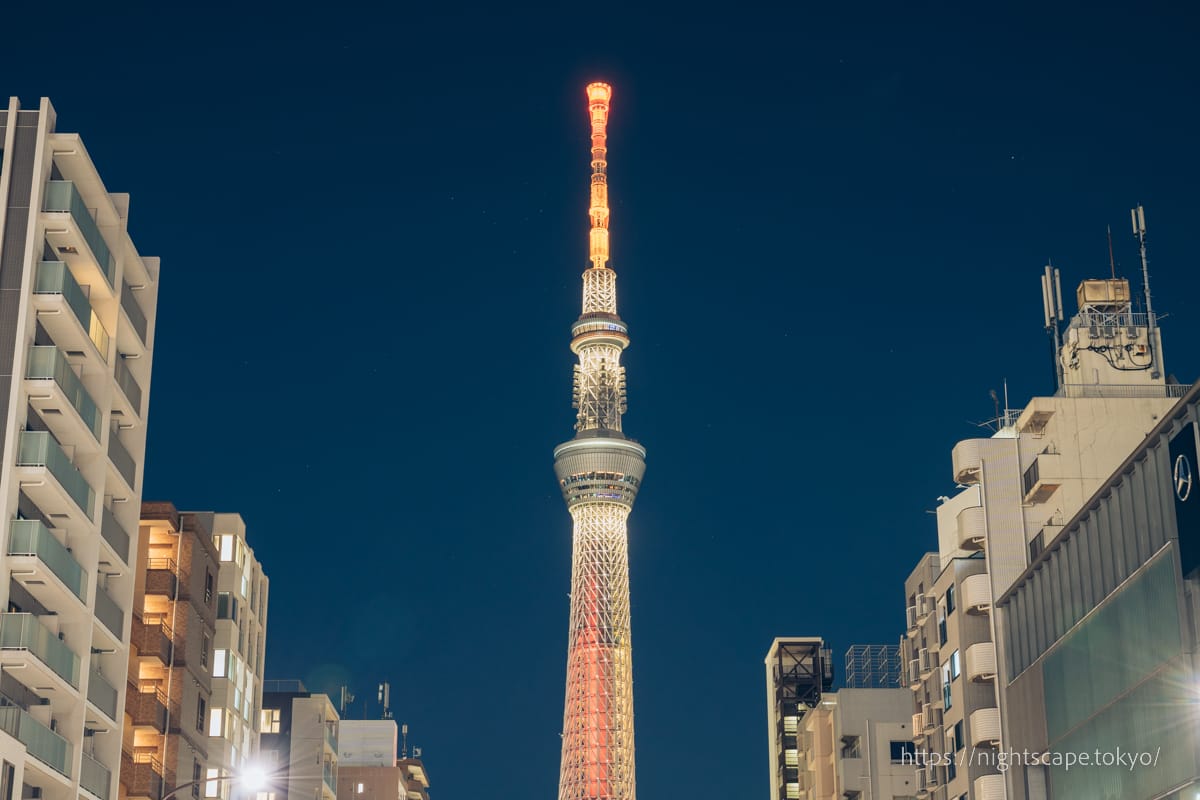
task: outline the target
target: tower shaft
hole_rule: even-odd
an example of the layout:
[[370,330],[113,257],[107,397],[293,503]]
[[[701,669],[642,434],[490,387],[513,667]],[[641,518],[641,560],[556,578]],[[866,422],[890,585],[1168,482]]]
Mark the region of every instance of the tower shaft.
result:
[[576,437],[555,449],[555,471],[574,522],[569,639],[559,800],[635,800],[634,749],[627,519],[644,473],[645,449],[622,434],[621,417],[625,410],[625,375],[619,357],[629,342],[626,327],[617,314],[615,274],[609,266],[607,159],[607,123],[612,89],[605,84],[590,84],[587,90],[592,133],[589,252],[591,264],[584,272],[582,314],[573,326],[571,347],[580,360],[575,368],[574,405],[577,409]]

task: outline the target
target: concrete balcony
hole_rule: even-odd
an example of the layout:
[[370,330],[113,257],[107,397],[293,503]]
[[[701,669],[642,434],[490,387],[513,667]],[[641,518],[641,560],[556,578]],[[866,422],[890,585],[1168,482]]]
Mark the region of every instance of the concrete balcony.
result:
[[98,672],[92,671],[89,676],[87,698],[89,702],[111,720],[115,722],[120,719],[117,712],[119,695],[117,689]]
[[966,577],[962,582],[962,597],[961,602],[964,609],[969,613],[977,614],[990,613],[992,603],[990,581],[987,573],[979,573]]
[[111,771],[95,758],[86,753],[81,753],[82,759],[79,784],[81,788],[99,800],[109,800],[111,788]]
[[18,706],[0,707],[0,728],[24,744],[29,754],[37,761],[26,761],[25,782],[37,786],[40,782],[30,774],[30,767],[44,767],[41,772],[51,772],[51,777],[60,776],[70,779],[73,756],[73,749],[68,741],[34,718],[30,713]]
[[969,439],[958,442],[952,450],[952,463],[954,480],[959,484],[968,485],[978,484],[981,476],[983,444],[989,440]]
[[157,800],[164,794],[163,764],[152,752],[140,750],[134,752],[123,750],[121,758],[121,783],[125,786],[128,797],[143,800]]
[[113,637],[119,648],[122,639],[122,635],[125,619],[124,612],[104,588],[98,586],[95,595],[95,616],[102,624],[104,629]]
[[108,296],[114,296],[116,262],[96,222],[94,213],[87,206],[73,181],[51,180],[45,186],[44,205],[47,239],[61,258],[70,264],[75,272],[83,276],[85,282],[97,289],[102,288]]
[[111,510],[106,507],[102,510],[101,531],[101,536],[121,562],[126,564],[130,564],[130,536],[116,519]]
[[32,301],[39,321],[56,343],[73,357],[83,357],[86,363],[99,369],[109,358],[111,338],[92,307],[87,292],[76,281],[67,264],[59,261],[43,261],[38,264]]
[[1054,453],[1042,453],[1035,458],[1033,462],[1023,474],[1022,485],[1024,496],[1024,502],[1031,505],[1043,503],[1050,499],[1063,482],[1065,474],[1061,455]]
[[986,539],[986,516],[983,506],[973,506],[961,510],[957,517],[957,543],[962,550],[975,551],[983,549]]
[[142,407],[143,391],[141,386],[130,370],[127,363],[128,359],[122,356],[115,359],[114,376],[120,391],[114,395],[115,399],[114,408],[124,414],[128,413],[132,417],[138,419],[142,418]]
[[180,599],[180,591],[179,570],[176,560],[169,558],[150,558],[147,562],[145,593],[152,595],[160,595],[172,600]]
[[29,591],[46,608],[65,609],[72,603],[86,603],[87,589],[87,574],[71,553],[42,522],[35,520],[13,520],[10,524],[10,533],[7,552],[12,577]]
[[136,468],[136,462],[125,447],[118,436],[118,432],[114,430],[110,433],[108,447],[108,456],[118,474],[132,493],[135,486]]
[[1001,736],[1000,711],[996,708],[981,708],[971,713],[969,718],[970,740],[972,746],[994,746],[999,744]]
[[66,453],[50,433],[45,431],[20,431],[16,471],[21,487],[46,515],[53,517],[66,517],[81,527],[89,526],[95,509],[95,494],[91,486],[74,465]]
[[[137,337],[136,346],[143,349],[147,341],[148,323],[144,312],[134,292],[128,283],[123,282],[120,302],[120,306],[130,324],[129,328]],[[123,340],[122,345],[127,344]]]
[[995,645],[991,642],[979,642],[968,647],[965,653],[965,666],[968,679],[974,682],[984,682],[994,680],[997,672]]
[[9,670],[27,669],[28,683],[36,688],[45,687],[78,690],[80,674],[80,661],[78,656],[34,615],[29,613],[0,613],[0,662]]
[[940,726],[943,716],[943,710],[930,703],[925,703],[922,707],[922,730],[927,733],[935,730]]
[[1005,800],[1006,796],[1004,779],[1003,775],[995,774],[980,776],[974,780],[974,800]]
[[927,678],[939,665],[939,653],[935,650],[924,648],[920,648],[918,656],[918,663],[919,673],[922,679]]
[[915,690],[920,685],[923,680],[921,675],[919,658],[913,658],[908,663],[908,683],[909,687]]
[[925,735],[924,728],[924,715],[922,712],[918,712],[912,715],[912,734],[914,740],[920,739],[924,739]]
[[97,405],[86,389],[62,350],[54,346],[33,346],[29,348],[25,379],[25,387],[31,404],[40,414],[60,442],[79,447],[95,448],[99,443],[101,428],[101,414]]

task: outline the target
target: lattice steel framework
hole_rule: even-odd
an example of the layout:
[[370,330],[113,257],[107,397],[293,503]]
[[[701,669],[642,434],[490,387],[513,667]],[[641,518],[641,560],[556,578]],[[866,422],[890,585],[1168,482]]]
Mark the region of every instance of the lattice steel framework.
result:
[[586,88],[592,133],[592,163],[589,252],[591,264],[584,272],[582,314],[573,326],[571,347],[579,359],[574,378],[574,407],[578,410],[575,437],[555,449],[555,471],[574,522],[569,639],[559,800],[635,800],[635,782],[627,520],[644,473],[645,449],[622,434],[621,417],[625,410],[625,374],[619,358],[629,343],[627,327],[617,314],[615,273],[608,265],[609,257],[606,131],[612,90],[607,84],[593,83]]

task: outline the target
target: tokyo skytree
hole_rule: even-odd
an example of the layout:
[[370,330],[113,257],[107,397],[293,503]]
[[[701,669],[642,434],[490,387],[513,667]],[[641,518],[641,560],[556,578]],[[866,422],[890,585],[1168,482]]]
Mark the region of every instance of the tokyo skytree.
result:
[[559,793],[559,800],[635,800],[635,779],[627,519],[643,477],[645,449],[622,433],[622,415],[626,408],[625,371],[619,360],[629,341],[627,327],[617,314],[616,275],[609,265],[609,214],[607,173],[607,128],[612,90],[606,83],[592,83],[586,88],[591,127],[590,264],[583,273],[582,313],[572,327],[571,348],[579,360],[574,372],[575,437],[554,449],[555,471],[573,521],[573,537],[569,640]]

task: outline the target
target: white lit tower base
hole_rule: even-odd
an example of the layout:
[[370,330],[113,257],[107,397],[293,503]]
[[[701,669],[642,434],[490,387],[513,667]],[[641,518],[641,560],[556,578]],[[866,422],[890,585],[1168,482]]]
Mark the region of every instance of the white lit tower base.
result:
[[573,326],[571,347],[580,359],[575,371],[574,404],[578,411],[575,438],[555,448],[555,471],[574,522],[568,659],[559,800],[635,800],[635,780],[627,519],[643,477],[645,449],[621,433],[621,416],[625,409],[625,381],[620,356],[629,341],[625,325],[616,312],[615,274],[609,267],[606,162],[606,127],[612,88],[604,84],[592,84],[587,88],[592,128],[592,156],[590,266],[583,274],[583,313]]

